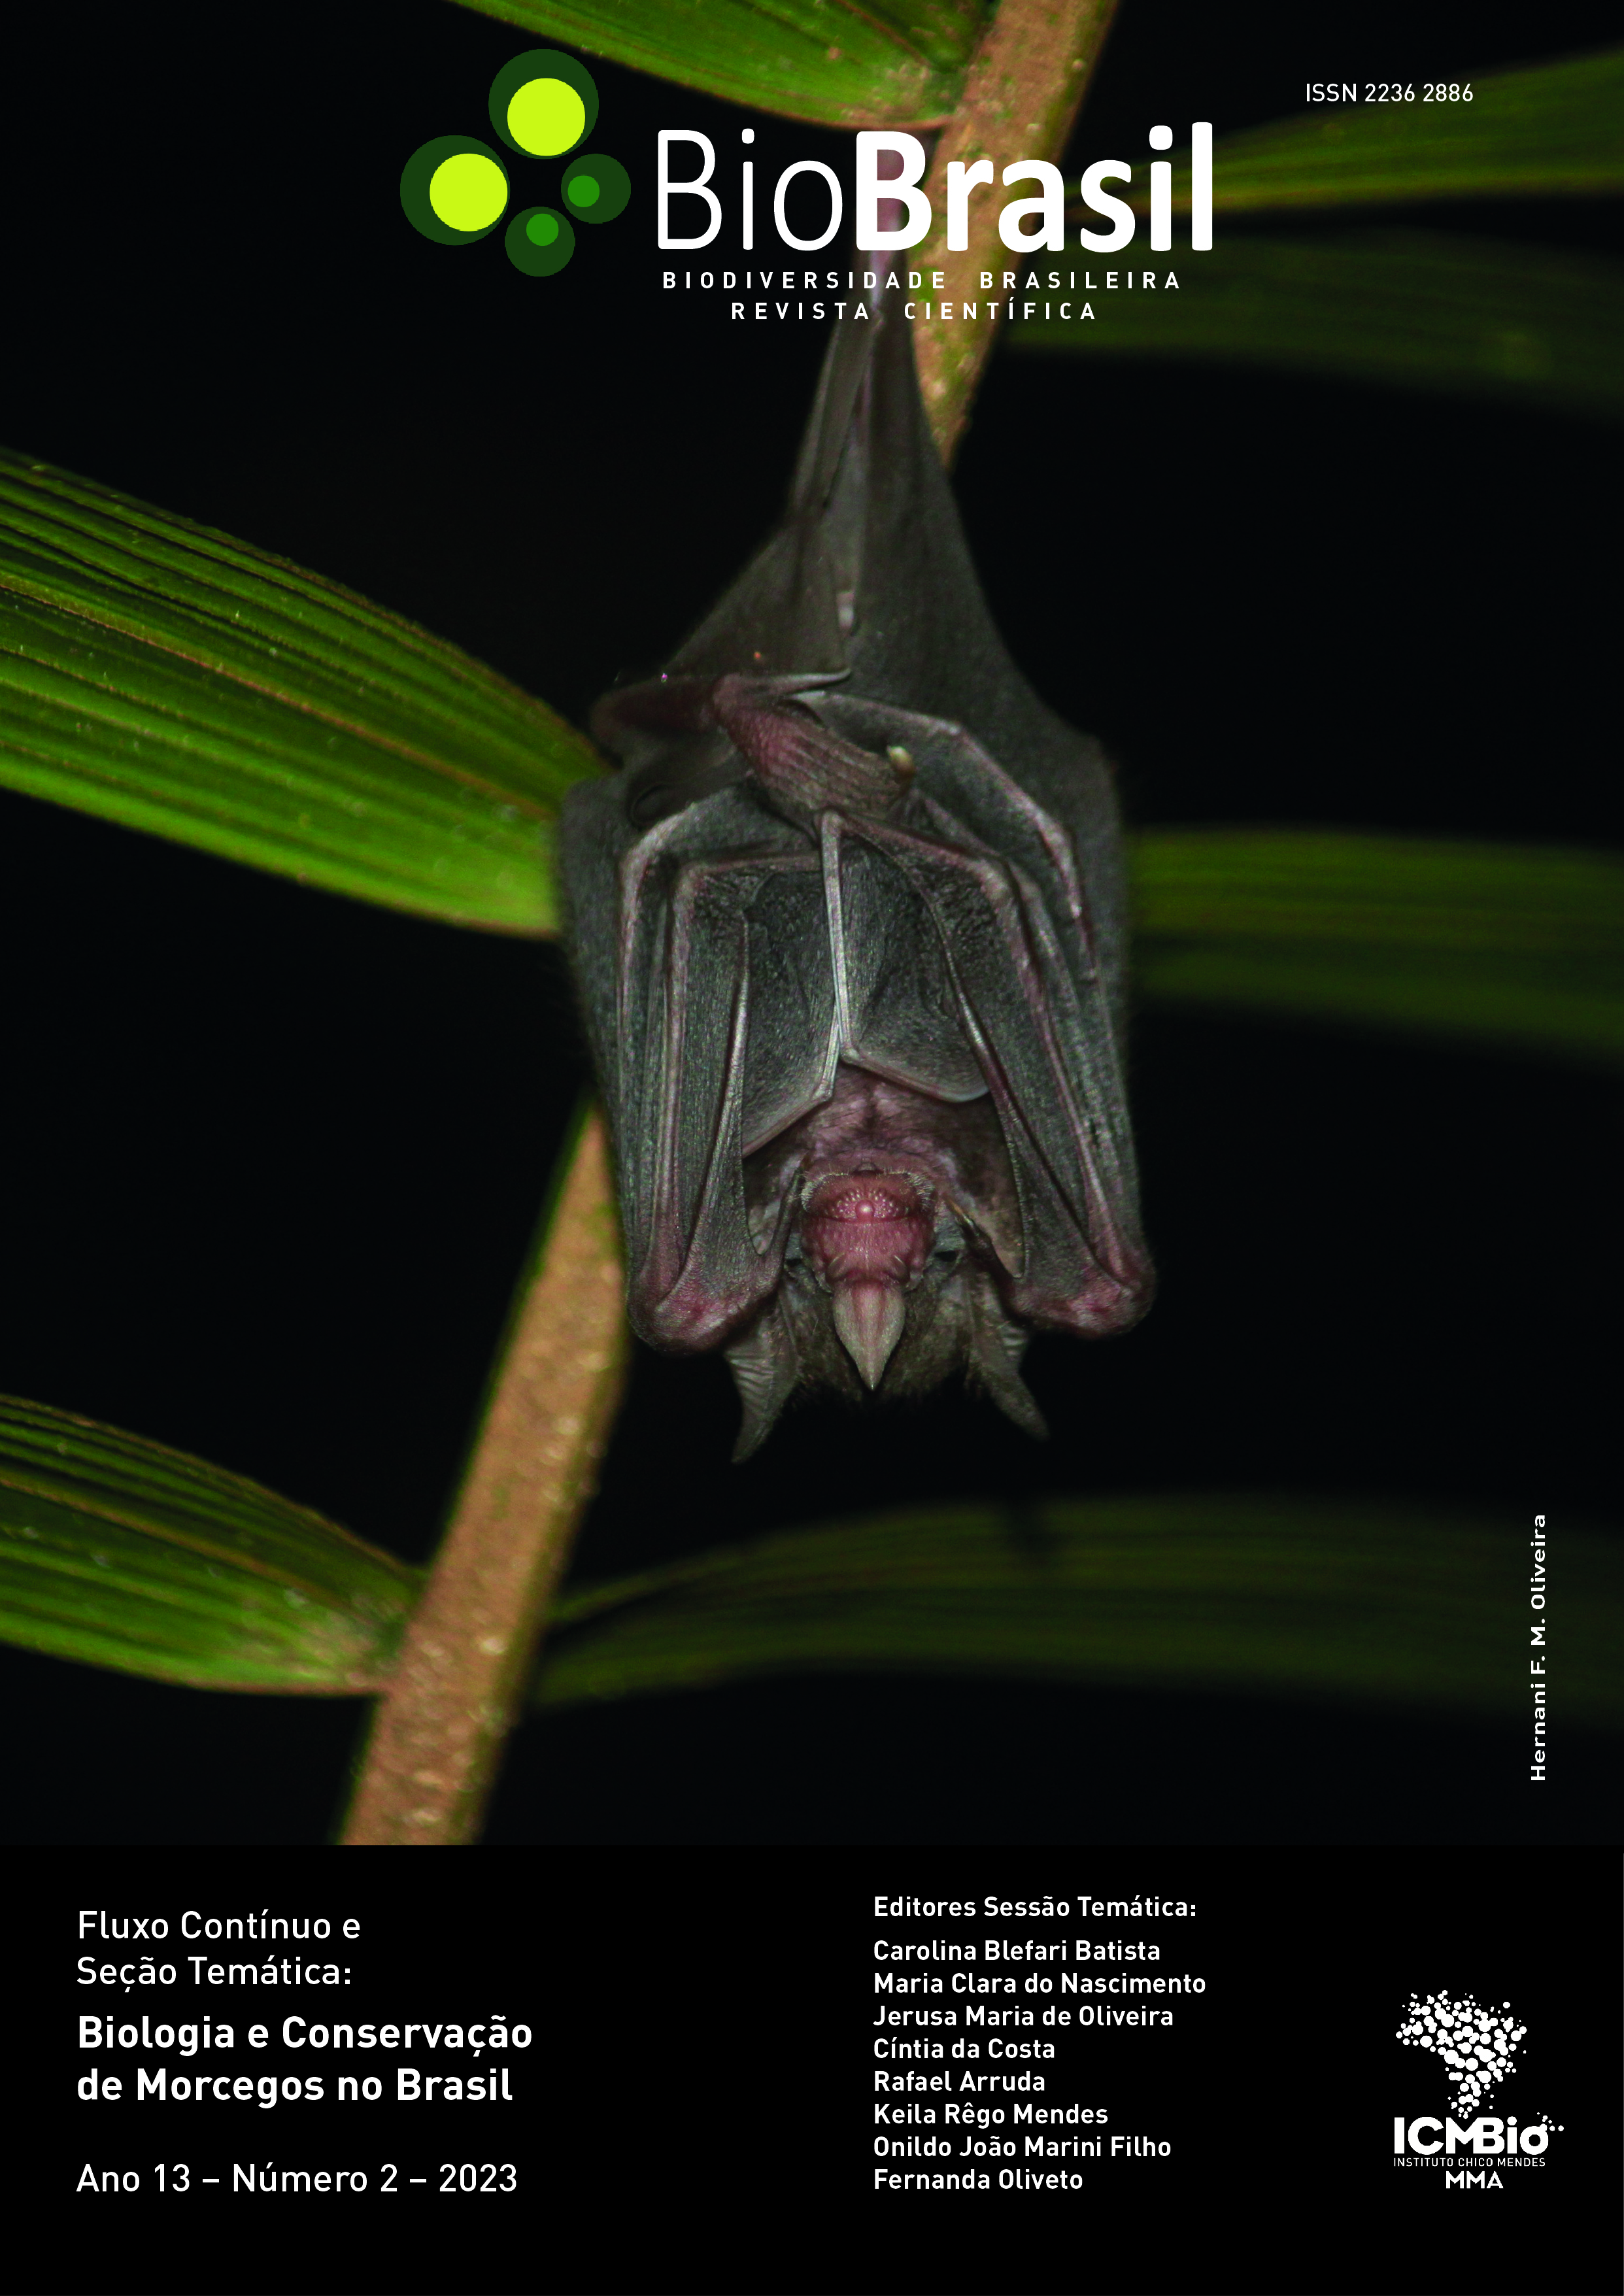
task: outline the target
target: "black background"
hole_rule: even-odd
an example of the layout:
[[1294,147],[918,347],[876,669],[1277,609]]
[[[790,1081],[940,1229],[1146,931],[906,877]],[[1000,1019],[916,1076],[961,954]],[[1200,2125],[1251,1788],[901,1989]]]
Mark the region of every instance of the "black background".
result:
[[[10,34],[1,156],[8,222],[0,434],[11,444],[316,567],[455,640],[577,718],[620,669],[658,660],[775,517],[823,343],[816,326],[731,326],[716,305],[660,293],[649,191],[654,129],[693,124],[730,154],[743,114],[598,64],[601,144],[632,167],[637,198],[553,281],[521,280],[498,246],[431,248],[400,217],[398,168],[431,135],[482,131],[485,88],[524,36],[450,5],[295,6],[208,29],[191,10],[70,11]],[[406,1555],[431,1549],[583,1058],[557,952],[394,917],[10,796],[0,800],[7,1064],[0,1388],[110,1421],[245,1472]],[[1169,1488],[1358,1492],[1567,1523],[1611,1513],[1620,1097],[1605,1078],[1434,1047],[1147,1013],[1132,1046],[1133,1086],[1161,1300],[1139,1332],[1099,1350],[1038,1342],[1029,1376],[1055,1437],[1043,1448],[952,1394],[906,1417],[794,1414],[746,1469],[727,1466],[736,1406],[722,1365],[642,1357],[578,1562],[587,1577],[776,1527],[920,1498]],[[1046,699],[1113,746],[1134,820],[1319,823],[1583,843],[1617,840],[1611,611],[1591,553],[1619,529],[1615,434],[1543,414],[1213,369],[995,359],[957,473],[972,545],[1012,648]],[[492,1815],[494,1841],[1604,1840],[1619,1823],[1606,1747],[1564,1726],[1552,1785],[1528,1789],[1524,1730],[1236,1699],[821,1680],[570,1713],[520,1734]],[[0,1674],[14,1768],[4,1827],[33,1842],[316,1842],[332,1826],[360,1718],[353,1704],[202,1696],[4,1652]],[[1459,77],[1617,37],[1616,11],[1383,7],[1247,14],[1125,0],[1077,146],[1135,158],[1152,119],[1235,128],[1294,112],[1309,78]],[[1612,208],[1560,201],[1417,218],[1556,243],[1616,244]],[[843,140],[761,119],[758,179]]]
[[[58,2296],[105,2290],[609,2291],[1072,2291],[1350,2296],[1586,2296],[1617,2289],[1619,1868],[1609,1852],[1035,1851],[603,1850],[575,1856],[562,1892],[544,1856],[415,1871],[410,1891],[378,1866],[242,1852],[116,1860],[64,1851],[19,1913],[12,1942],[36,1974],[13,2034],[34,2106],[17,2142],[10,2236],[41,2259],[24,2284]],[[939,2161],[874,2157],[875,2013],[876,1943],[988,1938],[1159,1943],[1160,1963],[1053,1963],[1053,1971],[1201,1977],[1204,1994],[1170,1997],[1171,2028],[1019,2029],[1012,2038],[1058,2040],[1031,2101],[1103,2109],[1112,2132],[1171,2144],[1165,2161],[1015,2162],[1080,2173],[1080,2189],[998,2192],[963,2192],[872,2191],[874,2168],[931,2172]],[[1393,2166],[1392,2119],[1448,2112],[1444,2067],[1394,2037],[1412,1996],[1442,1992],[1512,2011],[1526,2035],[1485,2112],[1557,2124],[1540,2169],[1504,2171],[1501,2190],[1448,2190],[1442,2170]],[[532,2029],[530,2047],[507,2053],[513,2104],[395,2105],[393,2066],[468,2072],[472,2060],[422,2048],[340,2054],[280,2047],[280,2019],[484,2021],[497,2012]],[[357,1943],[296,1948],[352,1972],[343,1988],[191,1990],[185,1954],[263,1963],[268,1948],[178,1942],[183,1908],[358,1917]],[[146,1949],[78,1939],[78,1908],[166,1915],[183,1984],[128,1996],[73,1982],[79,1953],[116,1963]],[[320,2075],[323,2103],[133,2103],[136,2070]],[[78,2017],[209,2017],[234,2023],[235,2054],[79,2049]],[[874,1898],[1067,1899],[1069,1919],[875,1918]],[[369,2171],[365,2195],[232,2194],[231,2164]],[[439,2194],[444,2162],[515,2164],[516,2195]],[[1078,1898],[1187,1900],[1193,1919],[1082,1917]],[[77,2194],[85,2166],[142,2171],[136,2194]],[[93,2065],[126,2079],[117,2103],[74,2102],[76,2080]],[[381,2074],[384,2103],[337,2105],[339,2071]],[[160,2196],[151,2170],[154,2161],[189,2164],[193,2190]],[[978,1961],[977,1971],[1021,1980],[1045,1964]],[[271,2027],[271,2047],[245,2046],[251,2021]],[[400,2170],[393,2194],[380,2192],[381,2161]]]

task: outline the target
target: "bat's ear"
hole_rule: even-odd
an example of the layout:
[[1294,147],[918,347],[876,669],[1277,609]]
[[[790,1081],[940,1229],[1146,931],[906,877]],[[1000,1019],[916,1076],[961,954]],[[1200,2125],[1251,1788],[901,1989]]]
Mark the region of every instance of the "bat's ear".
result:
[[1019,1366],[1025,1349],[1027,1334],[1006,1319],[995,1305],[990,1312],[976,1316],[971,1360],[973,1373],[996,1405],[1022,1431],[1038,1439],[1047,1439],[1048,1430],[1034,1399],[1021,1375]]
[[736,1464],[750,1457],[765,1439],[799,1380],[799,1366],[790,1333],[775,1304],[769,1304],[747,1333],[725,1349],[742,1405],[743,1417],[732,1458]]

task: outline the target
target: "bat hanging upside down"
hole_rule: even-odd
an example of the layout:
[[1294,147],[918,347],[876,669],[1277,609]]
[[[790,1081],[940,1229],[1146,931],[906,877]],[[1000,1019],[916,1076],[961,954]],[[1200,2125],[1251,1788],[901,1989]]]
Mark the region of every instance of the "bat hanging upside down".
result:
[[919,399],[909,327],[894,291],[865,318],[841,321],[826,359],[784,523],[660,676],[611,692],[594,710],[593,732],[624,770],[570,793],[562,833],[572,956],[611,1123],[627,1250],[631,1323],[657,1349],[726,1351],[744,1406],[736,1457],[754,1451],[798,1385],[886,1397],[923,1392],[960,1367],[1022,1427],[1044,1431],[1018,1367],[1034,1329],[1102,1337],[1132,1324],[1151,1300],[1121,1070],[1125,893],[1118,816],[1103,755],[1039,702],[1005,652],[986,609]]

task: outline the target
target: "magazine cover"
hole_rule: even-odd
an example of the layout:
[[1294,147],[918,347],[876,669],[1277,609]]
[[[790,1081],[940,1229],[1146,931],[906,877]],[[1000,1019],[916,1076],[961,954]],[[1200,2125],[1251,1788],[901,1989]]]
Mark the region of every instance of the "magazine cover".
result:
[[[1614,1448],[1624,963],[1615,717],[1624,52],[1610,10],[1214,13],[1162,0],[538,0],[313,7],[243,20],[93,7],[13,29],[5,82],[7,358],[0,380],[0,789],[11,1081],[0,1385],[0,1621],[31,2144],[24,2208],[44,2288],[1607,2290],[1617,2288],[1620,1573]],[[491,1849],[399,1878],[327,1848]]]

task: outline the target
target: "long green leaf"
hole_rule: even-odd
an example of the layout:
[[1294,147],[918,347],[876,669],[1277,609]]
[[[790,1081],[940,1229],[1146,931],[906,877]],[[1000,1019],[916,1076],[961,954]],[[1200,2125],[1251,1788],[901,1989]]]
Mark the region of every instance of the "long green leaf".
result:
[[444,642],[332,584],[227,537],[18,456],[0,455],[0,783],[333,890],[449,921],[525,934],[552,931],[551,837],[556,806],[569,784],[596,768],[589,746],[557,717]]
[[[783,1534],[570,1595],[557,1607],[535,1694],[543,1707],[706,1686],[753,1677],[820,1671],[969,1673],[1090,1684],[1134,1683],[1472,1710],[1506,1718],[1530,1713],[1526,1538],[1519,1528],[1323,1498],[1177,1496],[1046,1502],[1031,1508],[942,1507]],[[1602,1534],[1562,1533],[1561,1611],[1551,1611],[1564,1710],[1575,1723],[1624,1725],[1624,1546]]]
[[1148,832],[1135,846],[1135,979],[1140,994],[1156,1004],[1225,1008],[1435,1035],[1612,1066],[1624,1061],[1624,859],[1616,855],[1316,832],[1220,828]]
[[[1624,188],[1624,48],[1472,78],[1471,102],[1425,102],[1426,81],[1415,82],[1414,102],[1323,105],[1301,117],[1218,140],[1213,149],[1212,196],[1215,214],[1490,196],[1603,194]],[[1173,159],[1174,208],[1189,209],[1190,156],[1185,151]],[[1136,204],[1145,204],[1148,181],[1136,170]]]
[[309,1512],[227,1472],[136,1437],[36,1404],[0,1397],[0,1639],[43,1652],[176,1683],[214,1688],[351,1694],[377,1687],[416,1595],[421,1575]]
[[[1079,279],[1077,291],[1017,290],[1017,317],[1005,340],[1017,353],[1193,357],[1431,390],[1484,396],[1611,420],[1624,418],[1624,267],[1595,259],[1490,241],[1406,232],[1328,239],[1235,237],[1203,254],[1178,253],[1126,267],[1097,257],[1062,267]],[[1171,268],[1178,288],[1143,288],[1146,269],[1160,282]],[[1086,302],[1095,316],[1079,320]]]
[[941,121],[956,107],[971,52],[988,11],[980,0],[878,0],[859,5],[856,0],[465,0],[463,4],[534,34],[717,97],[810,122],[852,127]]
[[[558,795],[591,757],[551,715],[448,648],[331,586],[229,541],[53,473],[0,460],[0,781],[299,878],[439,918],[499,930],[544,930],[554,914],[548,819]],[[1207,830],[1152,832],[1138,841],[1139,982],[1147,997],[1432,1031],[1586,1059],[1617,1060],[1620,1045],[1620,864],[1612,857],[1311,832]]]

